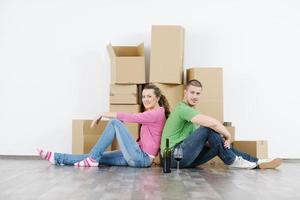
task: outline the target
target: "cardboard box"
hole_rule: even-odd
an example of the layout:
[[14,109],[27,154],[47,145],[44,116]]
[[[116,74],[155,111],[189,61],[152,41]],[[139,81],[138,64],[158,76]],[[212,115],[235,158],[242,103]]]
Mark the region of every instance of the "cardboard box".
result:
[[138,89],[137,85],[121,85],[111,84],[110,87],[110,104],[137,104],[138,102]]
[[187,81],[194,79],[195,79],[201,82],[203,87],[203,90],[201,94],[201,98],[205,100],[216,100],[223,101],[223,69],[220,67],[199,67],[197,68],[193,68],[187,69]]
[[233,143],[233,147],[241,151],[258,158],[263,159],[268,158],[268,144],[266,140],[257,140],[252,141],[234,141]]
[[110,109],[109,107],[110,112],[122,112],[135,113],[139,113],[141,109],[141,106],[137,104],[135,105],[110,105]]
[[172,111],[178,102],[182,101],[183,100],[184,86],[185,85],[174,85],[168,84],[154,83],[155,85],[161,89],[163,95],[165,95],[168,101],[170,106],[170,110]]
[[126,84],[134,84],[145,83],[145,65],[144,44],[142,43],[137,46],[112,46],[110,43],[107,47],[111,62],[111,83]]
[[222,117],[224,116],[223,111],[223,102],[221,101],[214,100],[208,101],[204,101],[206,100],[201,99],[203,97],[200,97],[200,99],[199,103],[195,106],[195,109],[199,111],[200,113],[214,118],[218,120],[222,123],[224,118]]
[[[72,123],[72,153],[75,154],[84,154],[89,153],[91,149],[96,143],[101,136],[101,135],[105,128],[108,122],[107,120],[101,120],[99,124],[93,128],[89,128],[92,122],[92,120],[73,120]],[[107,150],[110,150],[110,147],[108,147]]]
[[151,48],[150,69],[150,73],[149,82],[154,82],[170,84],[183,84],[183,65],[184,43],[184,28],[180,26],[159,26],[155,25],[152,26],[151,39]]
[[[140,112],[140,105],[110,105],[110,111],[113,112],[121,112],[136,113]],[[125,124],[127,128],[134,138],[135,140],[138,139],[139,135],[140,125],[136,123],[125,123]],[[116,138],[115,138],[111,146],[111,150],[115,150],[119,149],[119,146]]]
[[206,67],[205,68],[201,67],[202,68],[191,68],[187,70],[187,81],[194,79],[198,80],[202,83],[203,89],[201,95],[199,104],[195,108],[200,111],[200,113],[216,118],[218,120],[223,123],[223,111],[223,69],[219,67],[210,68]]

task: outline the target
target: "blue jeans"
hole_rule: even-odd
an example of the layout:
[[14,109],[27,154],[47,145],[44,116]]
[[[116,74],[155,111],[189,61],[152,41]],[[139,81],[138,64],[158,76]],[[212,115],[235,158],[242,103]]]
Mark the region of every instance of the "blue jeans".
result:
[[[61,164],[68,165],[72,165],[77,162],[81,161],[89,156],[96,160],[101,164],[108,165],[124,166],[139,167],[150,167],[152,162],[147,153],[143,152],[135,140],[122,122],[116,119],[112,119],[108,124],[97,143],[92,149],[89,154],[83,154],[79,155],[56,153],[54,155],[55,163],[59,165]],[[111,145],[115,136],[120,146],[120,150],[108,152],[105,152],[106,148]]]
[[[183,157],[179,164],[180,168],[184,168],[191,167],[191,164],[192,166],[194,160],[196,159],[203,149],[208,138],[209,133],[208,129],[204,127],[201,127],[196,130],[188,137],[179,144],[183,150]],[[177,162],[175,160],[173,156],[173,152],[172,151],[171,162],[171,167],[174,168],[177,166]],[[210,158],[210,159],[214,157],[215,155],[214,156]]]
[[[206,162],[210,160],[216,156],[219,156],[224,163],[228,165],[232,164],[237,156],[241,156],[245,159],[252,162],[257,162],[257,158],[251,156],[243,152],[241,152],[233,148],[227,149],[224,146],[224,141],[222,137],[218,133],[211,129],[206,127],[201,127],[196,130],[188,137],[184,141],[179,144],[183,150],[183,158],[180,162],[180,168],[186,168],[195,167]],[[173,152],[172,154],[171,165],[174,169],[177,163],[173,157]],[[209,147],[204,146],[207,140],[210,146]]]
[[237,156],[241,156],[242,158],[251,162],[253,162],[257,163],[258,159],[246,153],[240,151],[232,147],[230,147],[230,149],[224,147],[224,139],[218,133],[211,129],[209,129],[210,135],[209,133],[208,142],[211,148],[216,150],[217,154],[224,163],[228,165],[232,164]]

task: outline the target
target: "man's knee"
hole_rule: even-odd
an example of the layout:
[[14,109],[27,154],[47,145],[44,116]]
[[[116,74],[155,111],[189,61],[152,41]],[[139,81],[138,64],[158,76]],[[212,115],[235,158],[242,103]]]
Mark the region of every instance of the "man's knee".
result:
[[199,127],[196,131],[196,133],[197,137],[202,138],[203,137],[207,138],[208,134],[209,136],[210,129],[206,127]]
[[220,134],[217,133],[213,131],[208,135],[208,141],[211,147],[212,146],[223,145],[224,142],[223,139]]

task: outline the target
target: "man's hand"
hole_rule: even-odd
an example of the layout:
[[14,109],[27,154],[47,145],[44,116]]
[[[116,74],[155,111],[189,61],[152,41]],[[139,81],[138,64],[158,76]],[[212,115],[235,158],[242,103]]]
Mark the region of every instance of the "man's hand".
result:
[[228,149],[230,149],[230,139],[225,139],[224,142],[224,147]]
[[100,115],[100,116],[93,120],[93,122],[92,122],[90,127],[92,128],[99,123],[102,117],[102,115]]

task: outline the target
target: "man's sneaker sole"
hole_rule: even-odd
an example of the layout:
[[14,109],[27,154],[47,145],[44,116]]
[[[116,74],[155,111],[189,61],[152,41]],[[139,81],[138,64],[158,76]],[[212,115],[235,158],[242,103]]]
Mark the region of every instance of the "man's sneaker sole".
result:
[[282,163],[282,159],[278,158],[275,159],[269,162],[265,162],[258,165],[260,169],[274,169],[281,165]]

